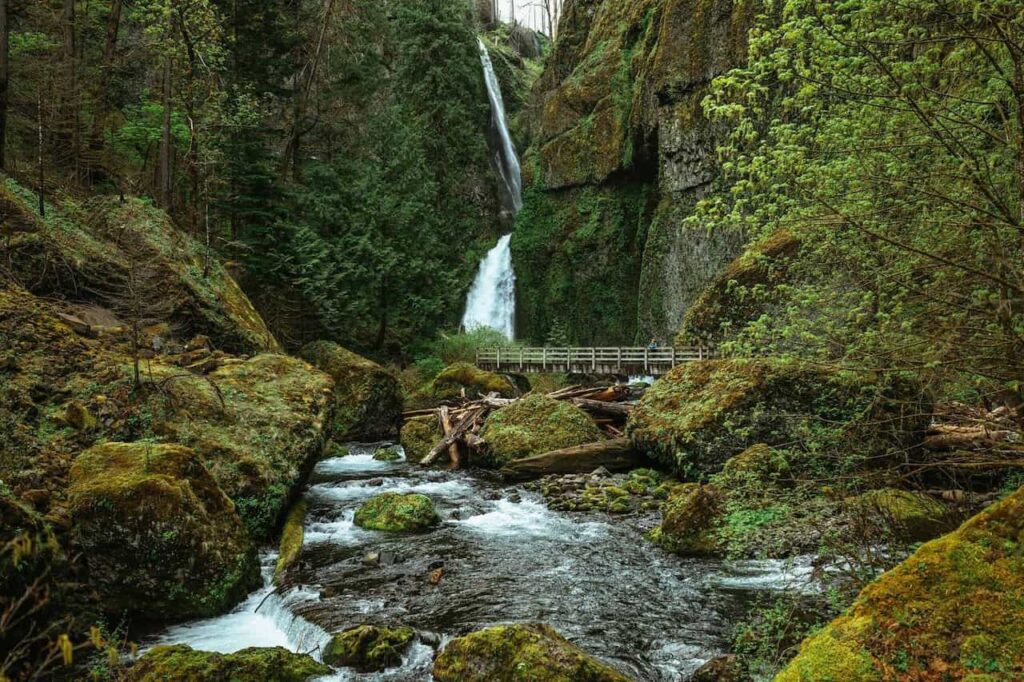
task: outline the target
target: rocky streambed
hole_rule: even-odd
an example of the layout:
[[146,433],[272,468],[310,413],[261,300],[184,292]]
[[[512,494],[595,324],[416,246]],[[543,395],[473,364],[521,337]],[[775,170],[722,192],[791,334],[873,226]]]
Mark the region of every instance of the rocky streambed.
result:
[[[227,615],[172,627],[151,642],[188,644],[197,649],[227,653],[253,646],[281,646],[319,658],[331,634],[359,624],[404,625],[417,630],[417,640],[405,653],[401,666],[363,675],[342,667],[329,679],[428,680],[434,653],[451,638],[494,623],[535,622],[550,624],[570,640],[630,676],[642,680],[684,680],[705,661],[725,651],[733,627],[759,593],[771,590],[815,590],[808,562],[728,561],[676,558],[644,540],[641,534],[655,522],[654,513],[640,508],[627,514],[579,513],[551,510],[537,493],[467,473],[426,470],[403,460],[384,462],[373,458],[374,445],[351,445],[347,456],[323,460],[315,468],[305,495],[308,506],[301,552],[277,588],[271,586],[275,554],[268,551],[263,557],[266,585]],[[431,497],[443,522],[426,533],[390,534],[358,528],[352,520],[358,505],[382,492],[421,493]]]

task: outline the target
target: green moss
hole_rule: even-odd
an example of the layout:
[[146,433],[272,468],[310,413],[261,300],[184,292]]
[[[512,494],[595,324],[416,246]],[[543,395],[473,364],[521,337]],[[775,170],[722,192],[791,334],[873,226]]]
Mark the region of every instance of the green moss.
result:
[[292,507],[287,516],[281,535],[279,546],[279,554],[274,573],[274,582],[278,583],[288,568],[293,564],[300,554],[304,537],[304,525],[308,507],[306,501],[300,501]]
[[401,431],[400,440],[409,461],[418,461],[427,455],[430,451],[444,436],[436,416],[425,416],[423,417],[416,417],[405,422]]
[[928,423],[928,404],[919,385],[898,379],[848,376],[827,368],[775,360],[716,360],[690,363],[675,368],[648,390],[629,419],[627,433],[636,448],[686,477],[703,477],[720,471],[727,460],[754,445],[796,445],[805,451],[799,461],[804,470],[831,476],[874,459],[879,462],[918,443]]
[[333,437],[340,441],[363,440],[384,440],[395,436],[399,430],[403,401],[397,377],[383,367],[332,342],[318,341],[303,348],[300,355],[316,367],[328,373],[334,381],[335,407],[333,426]]
[[444,369],[433,381],[431,385],[431,393],[435,398],[444,399],[458,397],[464,390],[468,397],[473,398],[491,393],[496,393],[502,397],[508,398],[518,396],[518,391],[512,382],[504,376],[495,373],[482,370],[469,363],[456,363]]
[[354,519],[355,524],[363,528],[388,532],[404,532],[421,531],[438,524],[440,520],[429,497],[421,494],[402,494],[391,492],[378,495],[365,502],[357,509]]
[[433,671],[434,679],[440,682],[624,682],[629,679],[613,668],[596,660],[566,640],[548,625],[527,624],[490,627],[453,640],[449,643],[435,660]]
[[388,462],[394,462],[402,459],[402,453],[398,450],[394,448],[378,448],[373,455],[373,459],[377,461]]
[[942,671],[945,679],[966,679],[972,675],[991,675],[994,680],[1018,680],[1024,673],[1024,488],[969,520],[956,531],[922,546],[917,552],[863,590],[849,610],[802,644],[799,654],[776,679],[780,682],[796,682],[831,678],[818,676],[833,659],[848,661],[848,676],[839,678],[854,682],[893,678],[895,674],[887,663],[893,653],[900,650],[904,669],[899,679],[932,679],[935,671]]
[[530,395],[494,412],[487,419],[480,434],[487,443],[488,454],[474,463],[484,466],[500,467],[511,461],[563,448],[590,443],[602,440],[603,436],[589,416],[571,404],[534,394]]
[[167,682],[171,680],[183,682],[303,682],[329,673],[331,669],[307,655],[294,654],[283,648],[249,648],[227,655],[216,653],[195,651],[185,645],[154,647],[123,675],[124,682]]
[[685,556],[701,556],[722,554],[724,550],[716,531],[724,519],[724,497],[721,491],[713,487],[694,484],[685,484],[674,488],[662,507],[662,520],[660,526],[651,533],[651,539],[669,551]]
[[353,667],[364,672],[376,671],[401,664],[402,655],[412,641],[415,635],[414,631],[408,627],[386,628],[368,625],[361,625],[346,630],[332,637],[323,654],[324,661],[333,666]]
[[73,521],[71,539],[73,550],[81,552],[91,578],[91,586],[102,594],[105,608],[116,615],[124,611],[145,617],[168,619],[212,615],[232,605],[259,582],[255,550],[233,506],[192,450],[179,446],[138,443],[107,443],[83,452],[73,463],[68,505]]
[[888,488],[870,491],[846,501],[851,514],[864,518],[867,522],[877,524],[880,531],[892,533],[903,539],[914,541],[923,541],[931,539],[950,530],[953,516],[948,508],[930,497],[908,491]]

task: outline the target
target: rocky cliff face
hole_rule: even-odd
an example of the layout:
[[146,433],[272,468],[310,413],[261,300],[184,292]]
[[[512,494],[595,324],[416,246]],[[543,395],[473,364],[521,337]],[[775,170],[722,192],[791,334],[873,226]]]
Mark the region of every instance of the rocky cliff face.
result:
[[703,116],[700,104],[712,79],[744,60],[747,30],[753,15],[750,5],[729,0],[643,0],[627,3],[604,0],[573,0],[566,5],[559,40],[534,94],[538,101],[533,113],[532,145],[525,165],[529,187],[513,244],[519,282],[519,329],[523,337],[541,342],[554,330],[566,330],[572,342],[631,342],[638,338],[671,339],[699,290],[742,248],[742,234],[714,233],[683,225],[694,205],[715,178],[715,131]]

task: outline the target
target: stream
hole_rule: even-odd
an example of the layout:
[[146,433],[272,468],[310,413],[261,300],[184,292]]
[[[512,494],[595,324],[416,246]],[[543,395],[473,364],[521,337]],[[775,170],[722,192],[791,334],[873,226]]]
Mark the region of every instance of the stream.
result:
[[[726,650],[733,627],[759,593],[775,590],[814,590],[809,559],[795,562],[765,561],[727,562],[673,557],[643,539],[642,533],[656,523],[657,515],[616,517],[599,514],[569,514],[549,510],[537,495],[469,473],[431,470],[404,462],[378,462],[371,457],[377,445],[353,445],[348,456],[319,462],[305,492],[309,505],[303,550],[279,594],[269,586],[276,554],[267,550],[262,557],[267,585],[226,615],[172,627],[147,644],[188,644],[197,649],[228,653],[251,646],[280,646],[318,656],[330,634],[361,623],[410,625],[421,634],[400,667],[368,675],[340,669],[330,680],[428,680],[435,647],[471,630],[496,623],[543,622],[555,627],[568,639],[640,681],[686,680],[702,663]],[[354,510],[367,498],[386,491],[426,493],[435,503],[443,523],[427,534],[390,535],[354,526]]]

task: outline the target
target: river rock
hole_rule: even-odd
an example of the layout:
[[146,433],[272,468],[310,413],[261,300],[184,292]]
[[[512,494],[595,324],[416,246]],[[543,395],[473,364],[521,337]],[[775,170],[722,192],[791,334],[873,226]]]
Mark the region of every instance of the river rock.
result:
[[432,415],[415,417],[406,421],[402,427],[400,434],[400,441],[406,453],[407,459],[411,461],[418,462],[428,455],[433,447],[443,439],[443,433],[438,418]]
[[435,659],[433,674],[436,682],[517,682],[529,680],[548,682],[628,682],[628,678],[607,664],[602,663],[562,637],[556,630],[544,624],[523,624],[489,627],[452,640]]
[[600,441],[605,438],[588,415],[575,406],[540,395],[531,394],[489,414],[480,435],[487,442],[487,454],[473,462],[481,466],[498,468],[517,460],[571,447]]
[[158,646],[149,651],[119,678],[124,682],[166,682],[172,680],[195,682],[303,682],[330,673],[330,667],[317,662],[311,656],[292,653],[283,648],[248,648],[229,655],[209,652],[195,651],[186,645]]
[[401,663],[402,655],[415,637],[415,631],[406,627],[388,628],[369,625],[361,625],[346,630],[333,636],[324,651],[323,658],[326,663],[333,666],[353,667],[363,672],[378,671]]
[[333,437],[339,441],[377,441],[392,438],[400,431],[403,402],[397,378],[390,372],[379,365],[332,342],[320,341],[308,345],[301,350],[300,356],[331,376],[335,383],[334,403]]
[[662,507],[662,520],[660,526],[652,533],[651,538],[669,551],[684,556],[701,556],[718,554],[722,550],[714,532],[724,513],[724,496],[720,490],[710,485],[685,484],[675,487]]
[[1024,487],[972,518],[954,532],[922,545],[912,556],[865,587],[849,609],[803,643],[798,654],[776,678],[776,682],[835,679],[847,682],[875,682],[892,678],[894,652],[901,652],[899,679],[918,680],[943,678],[953,680],[1018,680],[1024,671]]
[[233,605],[260,582],[256,551],[234,507],[192,449],[179,446],[144,443],[109,443],[91,448],[76,459],[70,473],[71,544],[88,570],[89,584],[102,595],[104,608],[111,614],[129,613],[156,619],[176,619],[213,615]]
[[737,655],[724,655],[710,660],[699,668],[691,677],[689,682],[746,682],[750,679],[744,674]]
[[358,527],[388,532],[404,532],[421,531],[438,524],[440,520],[429,497],[421,494],[401,494],[393,492],[388,492],[373,497],[362,504],[355,513],[354,522]]
[[955,516],[945,505],[925,495],[908,491],[889,488],[867,491],[846,501],[846,512],[871,526],[877,527],[880,533],[888,533],[907,541],[927,541],[953,529]]
[[689,478],[719,473],[728,459],[759,443],[774,447],[815,439],[818,449],[857,462],[877,462],[886,456],[904,453],[920,442],[932,414],[920,385],[894,380],[878,386],[869,377],[848,377],[832,369],[772,359],[742,360],[731,359],[693,362],[678,366],[654,384],[634,410],[627,425],[627,434],[636,448],[662,464]]

